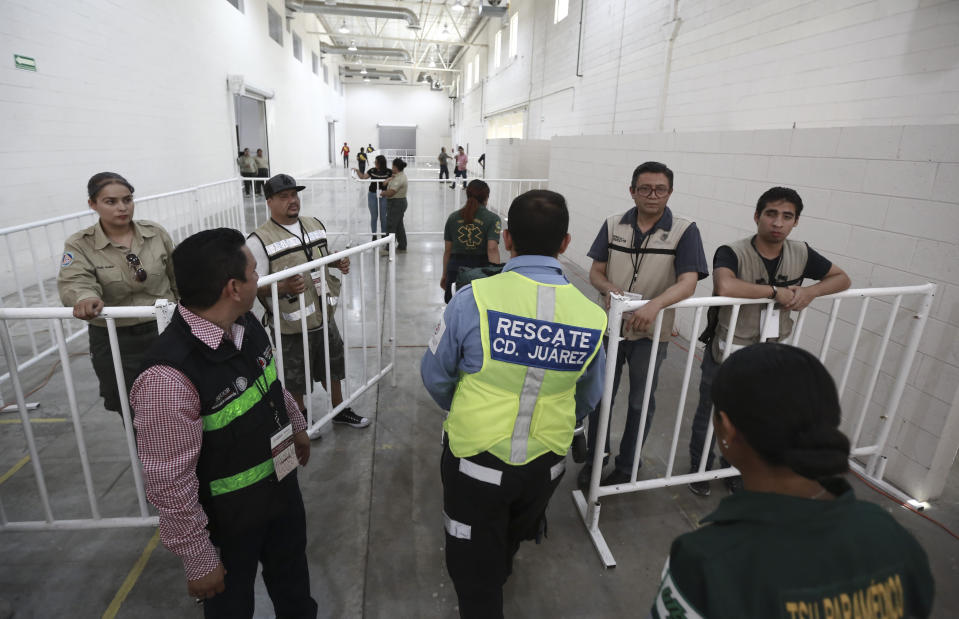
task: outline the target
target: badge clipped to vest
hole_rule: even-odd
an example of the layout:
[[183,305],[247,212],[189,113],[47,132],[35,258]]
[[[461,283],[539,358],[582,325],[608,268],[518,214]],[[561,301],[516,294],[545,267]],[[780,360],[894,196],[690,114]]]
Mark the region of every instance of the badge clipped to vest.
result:
[[297,464],[293,439],[292,423],[288,423],[270,437],[271,445],[271,449],[275,473],[278,480],[281,480],[296,468]]
[[779,339],[780,310],[776,309],[770,310],[768,308],[762,310],[760,316],[760,334],[759,342],[765,342],[771,338]]

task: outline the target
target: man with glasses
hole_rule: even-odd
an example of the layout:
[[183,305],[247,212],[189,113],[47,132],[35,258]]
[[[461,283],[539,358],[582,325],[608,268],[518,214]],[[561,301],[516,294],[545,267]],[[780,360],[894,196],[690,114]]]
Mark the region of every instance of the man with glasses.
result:
[[[602,486],[622,483],[630,479],[652,346],[653,331],[657,314],[666,307],[692,296],[698,280],[708,277],[708,268],[699,230],[693,221],[673,214],[667,203],[673,189],[673,173],[664,163],[646,162],[634,169],[629,191],[635,206],[624,213],[613,215],[604,222],[587,255],[593,260],[589,275],[591,284],[599,291],[604,305],[609,308],[610,294],[634,293],[649,301],[643,307],[623,317],[622,338],[618,349],[612,395],[617,392],[623,364],[629,364],[629,390],[626,422],[614,470],[602,480]],[[643,440],[647,438],[655,409],[655,393],[659,368],[665,358],[674,320],[674,311],[667,310],[663,317],[659,344],[652,370],[653,376]],[[583,489],[589,484],[599,416],[598,406],[590,415],[587,460],[578,477],[578,485]],[[609,432],[605,438],[605,453],[609,452]]]
[[[324,343],[324,330],[328,329],[331,383],[329,390],[334,408],[343,402],[341,382],[345,376],[344,347],[330,308],[324,325],[320,295],[322,283],[318,272],[308,280],[309,273],[295,275],[278,282],[280,329],[285,386],[292,394],[301,410],[305,410],[304,397],[306,386],[304,354],[301,325],[302,314],[306,314],[311,372],[314,382],[320,381],[326,390]],[[263,188],[271,218],[248,236],[246,243],[257,262],[256,270],[260,277],[309,262],[329,255],[325,226],[315,217],[300,217],[300,204],[298,193],[304,189],[289,175],[279,174],[266,181]],[[357,428],[367,427],[371,422],[347,407],[333,418],[333,422]],[[257,295],[266,309],[266,323],[272,325],[273,315],[271,286],[262,286]],[[350,260],[346,258],[329,265],[349,273]],[[313,439],[319,438],[319,433],[315,430],[309,435]],[[304,293],[303,307],[299,302],[299,293]]]
[[[700,399],[694,418],[689,446],[691,464],[689,472],[698,472],[710,421],[712,383],[724,357],[741,347],[764,341],[783,341],[792,333],[791,311],[801,311],[816,297],[844,290],[850,286],[850,280],[846,273],[802,241],[788,240],[788,236],[798,224],[803,207],[802,199],[793,188],[773,187],[762,194],[758,200],[754,214],[757,231],[755,235],[717,248],[713,261],[714,295],[719,296],[776,301],[770,320],[766,320],[769,311],[766,305],[744,305],[740,307],[731,348],[726,351],[726,341],[731,321],[731,306],[710,308],[708,326],[700,338],[706,345],[701,366]],[[689,483],[690,492],[702,496],[710,495],[710,481]],[[735,492],[742,487],[741,477],[724,478],[729,492]],[[713,467],[712,441],[708,449],[706,471]],[[802,287],[803,279],[820,280],[813,284]]]

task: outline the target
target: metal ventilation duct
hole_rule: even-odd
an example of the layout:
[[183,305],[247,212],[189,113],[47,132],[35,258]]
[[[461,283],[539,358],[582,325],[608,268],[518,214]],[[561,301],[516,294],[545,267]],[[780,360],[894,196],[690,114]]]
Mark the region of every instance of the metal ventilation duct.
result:
[[320,52],[327,54],[353,55],[400,58],[406,61],[411,59],[410,53],[406,49],[396,48],[368,47],[357,47],[356,50],[350,50],[346,47],[340,47],[320,45]]
[[328,4],[322,0],[286,0],[286,8],[290,11],[298,11],[317,14],[380,18],[385,19],[401,19],[407,21],[408,29],[421,29],[421,25],[417,16],[413,11],[407,8],[372,5],[350,4]]
[[401,70],[388,70],[368,69],[366,74],[361,74],[359,69],[346,67],[342,69],[340,73],[342,77],[354,77],[376,79],[386,79],[392,81],[397,81],[406,82],[407,80],[405,72]]

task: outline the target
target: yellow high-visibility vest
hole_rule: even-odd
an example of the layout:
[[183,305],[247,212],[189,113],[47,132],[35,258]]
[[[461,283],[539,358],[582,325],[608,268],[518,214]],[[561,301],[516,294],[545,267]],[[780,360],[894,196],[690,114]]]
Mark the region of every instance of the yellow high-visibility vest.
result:
[[479,313],[483,358],[482,368],[476,373],[461,375],[444,428],[447,432],[452,453],[461,458],[488,451],[509,464],[522,465],[550,451],[562,455],[569,449],[575,424],[575,385],[599,349],[607,322],[605,312],[570,284],[554,285],[537,282],[513,271],[471,282]]

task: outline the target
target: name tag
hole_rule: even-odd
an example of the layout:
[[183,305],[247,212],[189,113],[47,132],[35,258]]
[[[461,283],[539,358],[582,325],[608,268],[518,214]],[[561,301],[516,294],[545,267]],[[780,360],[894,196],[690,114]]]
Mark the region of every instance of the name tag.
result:
[[558,371],[579,371],[584,365],[597,344],[601,335],[600,330],[583,328],[560,323],[517,316],[490,310],[487,314],[492,359],[509,363]]
[[760,329],[761,333],[759,341],[764,342],[771,338],[779,338],[780,310],[776,309],[770,310],[762,309],[760,321],[761,325]]
[[275,472],[278,480],[281,480],[296,468],[297,462],[293,440],[292,424],[288,424],[272,435],[270,439]]

